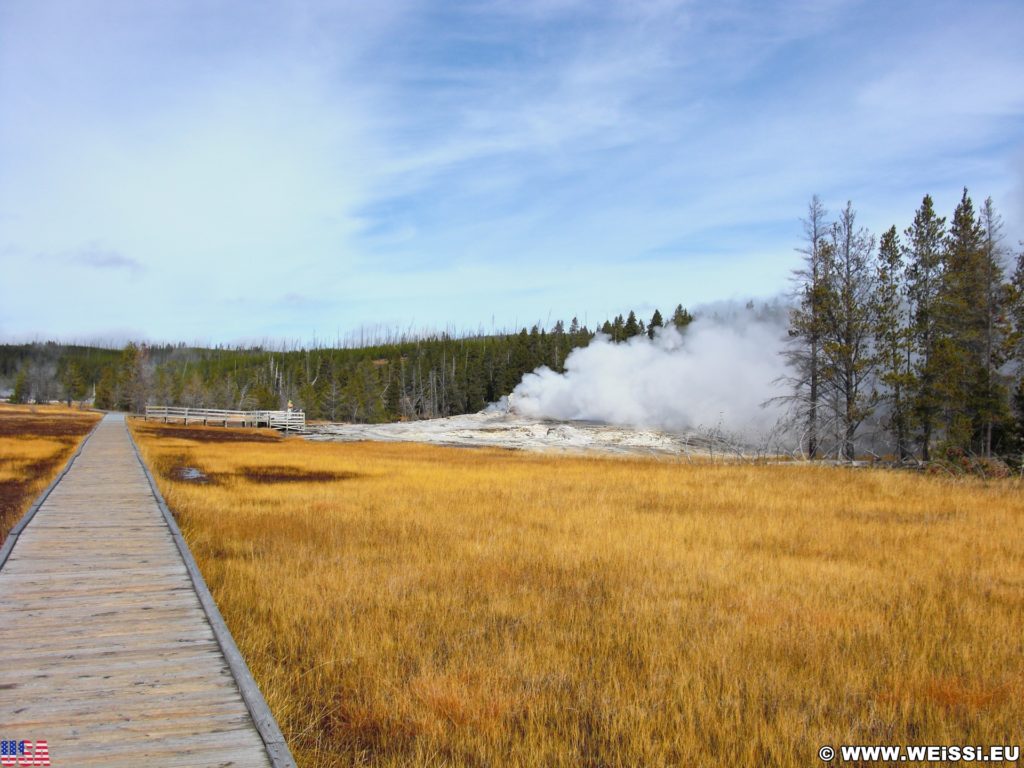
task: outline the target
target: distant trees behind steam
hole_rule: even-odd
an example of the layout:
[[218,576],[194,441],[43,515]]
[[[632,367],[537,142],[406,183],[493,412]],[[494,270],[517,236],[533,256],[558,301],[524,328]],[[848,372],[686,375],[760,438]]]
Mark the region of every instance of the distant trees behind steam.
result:
[[[456,337],[446,334],[400,339],[352,348],[325,348],[278,351],[256,348],[194,348],[183,345],[127,345],[121,350],[65,345],[54,343],[0,346],[0,388],[6,386],[14,402],[70,400],[91,396],[98,408],[141,412],[147,403],[235,409],[279,409],[290,401],[307,412],[307,418],[367,422],[440,417],[478,411],[512,391],[525,374],[544,364],[560,373],[571,350],[588,345],[596,333],[574,318],[567,325],[559,319],[549,330],[537,325],[512,333]],[[666,323],[657,309],[646,323],[633,312],[607,320],[599,327],[616,342],[653,331]],[[692,315],[679,304],[668,321],[681,328],[693,320]]]

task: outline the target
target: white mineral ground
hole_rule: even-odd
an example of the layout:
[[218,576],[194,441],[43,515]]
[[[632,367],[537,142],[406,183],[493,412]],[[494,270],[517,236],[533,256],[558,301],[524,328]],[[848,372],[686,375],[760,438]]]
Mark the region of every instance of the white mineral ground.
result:
[[381,424],[362,424],[316,423],[308,424],[306,438],[310,440],[351,442],[360,441],[417,442],[449,446],[484,447],[537,451],[655,455],[708,455],[710,447],[707,436],[696,433],[668,433],[654,430],[634,429],[593,422],[537,420],[512,413],[485,411],[480,413],[426,420]]

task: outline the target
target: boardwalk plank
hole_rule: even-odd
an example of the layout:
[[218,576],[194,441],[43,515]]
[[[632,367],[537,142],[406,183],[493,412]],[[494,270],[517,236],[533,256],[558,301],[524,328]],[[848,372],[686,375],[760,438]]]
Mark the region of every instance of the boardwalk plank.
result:
[[91,698],[63,701],[58,704],[44,705],[26,705],[14,711],[11,719],[7,721],[5,727],[31,725],[36,732],[42,726],[53,732],[58,732],[69,723],[84,733],[91,724],[152,719],[163,720],[183,712],[208,714],[220,707],[227,708],[236,713],[245,710],[239,694],[218,689],[211,691],[192,691],[188,696],[164,697],[144,697],[136,696],[118,700],[117,705],[98,710]]

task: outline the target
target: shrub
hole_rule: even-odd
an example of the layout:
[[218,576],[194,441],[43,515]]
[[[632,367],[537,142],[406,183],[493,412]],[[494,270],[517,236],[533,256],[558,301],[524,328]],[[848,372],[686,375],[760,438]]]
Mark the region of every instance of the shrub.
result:
[[960,447],[948,447],[941,452],[939,457],[929,463],[927,467],[927,473],[934,475],[950,475],[955,477],[974,476],[989,479],[1000,479],[1009,477],[1012,473],[1010,468],[1002,459],[979,457],[970,454]]

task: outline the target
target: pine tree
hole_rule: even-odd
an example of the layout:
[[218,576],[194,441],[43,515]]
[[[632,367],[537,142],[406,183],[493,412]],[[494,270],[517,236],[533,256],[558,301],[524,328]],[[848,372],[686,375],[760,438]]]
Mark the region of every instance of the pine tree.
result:
[[819,411],[823,403],[822,385],[824,362],[822,347],[825,320],[824,307],[830,296],[826,276],[832,246],[827,238],[828,232],[826,212],[819,198],[816,194],[809,203],[807,218],[803,220],[804,244],[798,251],[804,255],[804,264],[794,273],[797,305],[790,313],[790,343],[784,354],[793,372],[788,381],[793,393],[785,398],[792,406],[793,419],[800,425],[806,440],[806,455],[812,459],[818,456],[821,421]]
[[682,330],[692,322],[694,318],[681,304],[678,304],[674,312],[672,318],[672,323],[677,329]]
[[[183,382],[180,397],[181,404],[190,408],[203,408],[211,405],[206,385],[198,370],[194,370]],[[122,400],[120,405],[122,409],[130,408],[130,399],[129,405],[125,406],[126,400]],[[274,409],[278,408],[275,397]]]
[[1017,364],[1018,374],[1024,373],[1024,249],[1018,255],[1015,269],[1010,282],[1007,287],[1008,293],[1007,303],[1009,308],[1008,316],[1012,326],[1012,334],[1008,342],[1011,357]]
[[912,410],[923,458],[929,461],[933,436],[936,429],[942,404],[939,382],[942,366],[938,351],[939,300],[944,268],[943,243],[945,232],[945,218],[936,215],[931,197],[925,195],[910,227],[905,230],[907,241],[905,248],[907,294],[911,305],[913,338],[915,351],[915,377]]
[[[175,377],[170,369],[164,367],[160,367],[155,371],[152,391],[155,404],[175,404],[179,402],[175,388]],[[233,408],[242,407],[232,403],[225,407]]]
[[145,386],[143,368],[143,352],[134,342],[129,342],[122,351],[118,366],[116,377],[116,406],[119,410],[128,411],[137,411],[140,404],[144,406],[145,402]]
[[[1007,294],[1007,314],[1012,330],[1012,337],[1008,341],[1008,346],[1011,358],[1018,363],[1024,363],[1024,249],[1017,254],[1015,267],[1006,286]],[[1024,240],[1019,244],[1024,247]]]
[[903,250],[895,225],[883,234],[879,243],[874,304],[874,338],[878,368],[878,379],[884,389],[880,399],[888,405],[886,425],[894,440],[897,458],[902,461],[910,457],[910,420],[908,396],[914,381],[912,366],[912,337],[909,316],[905,302]]
[[[353,422],[377,423],[386,419],[381,395],[383,390],[373,361],[365,359],[356,364],[352,371],[344,390],[344,397],[347,414]],[[438,398],[436,387],[436,377],[433,377],[429,394],[429,408],[432,415],[436,415],[436,405]]]
[[983,232],[982,249],[982,273],[983,313],[981,375],[978,391],[978,427],[982,452],[987,457],[992,455],[994,430],[1011,417],[1008,408],[1008,388],[999,371],[1012,355],[1013,331],[1011,312],[1013,297],[1013,286],[1006,283],[1002,263],[1005,255],[1002,240],[1002,219],[996,211],[991,196],[984,201],[980,214],[980,224]]
[[1007,348],[1016,368],[1016,383],[1012,400],[1013,422],[1011,428],[1010,443],[1024,466],[1024,249],[1018,255],[1015,269],[1007,289],[1008,317],[1012,323],[1012,328],[1007,340]]
[[108,366],[104,368],[95,388],[94,406],[99,409],[104,410],[113,410],[116,406],[116,376],[113,368]]
[[631,310],[630,311],[623,327],[623,338],[628,339],[640,334],[640,330],[635,312]]
[[27,403],[30,395],[27,371],[23,366],[16,375],[12,394],[10,398],[10,402],[16,404],[22,404]]
[[985,304],[981,266],[983,233],[975,215],[972,201],[964,188],[961,200],[957,206],[944,244],[943,269],[936,304],[934,357],[935,387],[945,428],[945,443],[952,447],[968,450],[976,447],[972,439],[978,418],[977,388],[982,380],[982,354]]
[[[401,402],[403,389],[402,382],[402,367],[403,361],[399,355],[391,358],[387,366],[387,381],[384,396],[385,409],[391,420],[398,418],[401,412]],[[332,403],[337,395],[333,392],[329,395]]]
[[825,270],[823,316],[821,327],[821,351],[826,362],[826,386],[835,392],[838,407],[834,416],[839,437],[836,449],[839,456],[848,460],[855,458],[855,437],[861,424],[873,411],[868,382],[876,365],[871,342],[875,324],[874,315],[875,269],[873,261],[874,237],[864,229],[856,227],[856,213],[849,201],[832,227],[828,261]]
[[625,337],[624,328],[625,324],[622,315],[620,314],[614,318],[612,325],[612,337],[615,342],[619,342],[623,341]]
[[658,328],[662,328],[664,324],[663,318],[659,310],[656,308],[648,324],[647,332],[650,339],[653,339]]
[[65,366],[64,373],[62,377],[62,383],[64,390],[65,398],[69,408],[74,400],[79,400],[84,396],[86,389],[84,378],[77,363],[72,360]]
[[[263,380],[257,380],[249,390],[249,396],[254,404],[255,408],[259,410],[276,410],[280,408],[280,400],[278,395],[270,384]],[[183,399],[188,397],[187,393],[183,395]]]
[[1024,378],[1018,382],[1012,398],[1011,418],[1007,449],[1012,450],[1017,454],[1022,467],[1024,467]]

